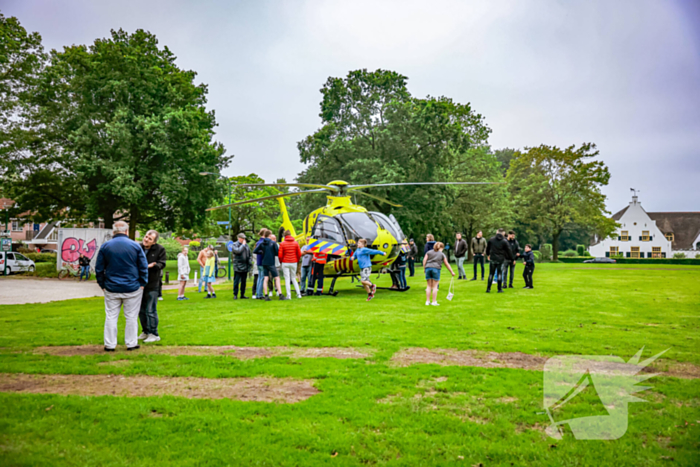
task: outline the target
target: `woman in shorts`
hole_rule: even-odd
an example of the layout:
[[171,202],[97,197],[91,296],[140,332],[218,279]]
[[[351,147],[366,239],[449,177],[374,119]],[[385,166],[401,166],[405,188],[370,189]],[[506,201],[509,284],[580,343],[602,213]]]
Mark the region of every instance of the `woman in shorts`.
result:
[[[440,280],[441,268],[444,263],[454,278],[455,275],[448,261],[446,256],[443,252],[445,245],[441,242],[436,242],[432,250],[430,250],[424,255],[423,264],[427,283],[426,294],[426,305],[440,306],[437,302],[438,286]],[[432,303],[431,300],[431,292],[432,294]]]

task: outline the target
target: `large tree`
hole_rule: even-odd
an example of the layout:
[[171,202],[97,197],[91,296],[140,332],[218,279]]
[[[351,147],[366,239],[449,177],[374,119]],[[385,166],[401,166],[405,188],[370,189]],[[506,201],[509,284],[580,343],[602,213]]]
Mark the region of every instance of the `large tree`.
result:
[[[299,143],[301,161],[310,165],[298,177],[300,182],[325,183],[335,179],[342,179],[354,184],[373,183],[444,181],[456,180],[455,169],[461,166],[460,181],[480,181],[469,168],[471,161],[469,149],[485,144],[490,131],[480,116],[473,111],[470,105],[457,103],[446,97],[420,99],[412,97],[406,87],[406,77],[392,71],[378,70],[372,72],[358,70],[349,72],[346,78],[329,78],[322,90],[321,114],[322,127],[315,133]],[[384,197],[403,205],[400,209],[358,195],[357,202],[371,209],[395,215],[406,234],[421,235],[430,232],[439,235],[448,235],[453,227],[448,211],[458,193],[449,187],[435,186],[431,187],[396,187],[372,189],[371,194]],[[316,206],[323,200],[318,197],[304,201],[306,210]]]
[[548,230],[552,237],[553,259],[558,260],[559,239],[562,233],[569,226],[589,228],[605,238],[614,230],[616,225],[605,208],[605,197],[600,188],[607,185],[610,177],[608,170],[604,163],[595,159],[599,154],[594,144],[586,143],[579,147],[573,146],[562,149],[552,146],[543,145],[516,153],[512,159],[506,178],[512,195],[517,219],[527,225],[535,225]]
[[[28,33],[15,17],[7,18],[0,13],[0,178],[3,182],[3,196],[12,196],[8,186],[4,186],[14,173],[13,168],[15,161],[23,155],[31,143],[33,136],[29,115],[31,107],[30,96],[36,85],[45,64],[46,58],[39,33]],[[13,216],[22,211],[14,209]]]
[[33,97],[36,111],[32,117],[42,131],[36,145],[16,163],[13,196],[22,206],[46,217],[101,218],[109,225],[115,219],[129,220],[132,236],[138,227],[156,223],[167,228],[196,226],[206,219],[205,210],[214,199],[221,197],[221,186],[215,178],[199,176],[202,171],[218,172],[229,163],[221,145],[213,141],[215,123],[214,112],[205,109],[207,86],[194,84],[196,72],[178,69],[175,56],[166,47],[160,48],[156,37],[139,29],[132,35],[120,30],[112,32],[111,37],[97,40],[90,46],[68,46],[61,52],[53,51]]

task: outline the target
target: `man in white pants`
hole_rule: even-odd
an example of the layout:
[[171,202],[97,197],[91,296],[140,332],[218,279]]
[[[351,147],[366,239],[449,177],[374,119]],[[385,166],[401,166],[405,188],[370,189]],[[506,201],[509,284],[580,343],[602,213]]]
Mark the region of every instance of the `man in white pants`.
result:
[[139,349],[137,337],[138,331],[138,319],[144,286],[148,283],[148,266],[145,254],[139,244],[128,238],[128,224],[122,221],[117,221],[113,227],[113,238],[101,246],[97,257],[95,269],[97,282],[104,291],[106,316],[104,334],[104,348],[106,352],[114,351],[116,347],[118,330],[117,325],[120,309],[123,305],[126,322],[125,329],[125,343],[128,351]]
[[282,265],[282,269],[285,281],[286,293],[287,299],[291,299],[291,288],[293,283],[298,299],[302,297],[296,277],[297,273],[297,266],[301,256],[301,251],[299,245],[291,234],[290,230],[285,230],[284,235],[284,240],[280,245],[278,255]]

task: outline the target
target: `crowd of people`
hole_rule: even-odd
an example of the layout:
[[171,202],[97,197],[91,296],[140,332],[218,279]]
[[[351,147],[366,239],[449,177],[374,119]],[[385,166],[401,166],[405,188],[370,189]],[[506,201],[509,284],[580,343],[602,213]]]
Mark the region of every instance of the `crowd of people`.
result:
[[[164,247],[158,244],[159,233],[149,229],[140,244],[128,239],[128,224],[119,220],[114,225],[113,238],[99,249],[95,269],[98,283],[104,292],[106,316],[104,334],[104,351],[114,351],[117,340],[117,321],[122,307],[126,318],[125,339],[127,350],[139,349],[139,339],[146,343],[159,342],[157,306],[162,285],[162,275],[167,255]],[[291,300],[293,287],[298,298],[308,295],[323,295],[324,269],[328,260],[327,254],[309,249],[308,245],[301,247],[288,230],[284,231],[282,241],[278,243],[276,237],[269,229],[263,228],[258,233],[258,238],[252,249],[248,244],[247,235],[239,233],[231,249],[233,256],[233,300],[249,298],[270,301],[275,293],[282,300]],[[533,289],[534,255],[529,244],[521,250],[512,230],[506,236],[505,229],[500,229],[487,241],[480,230],[468,245],[460,232],[456,234],[454,253],[457,266],[458,281],[467,279],[464,263],[470,252],[473,258],[473,281],[478,280],[478,268],[481,267],[481,281],[485,280],[485,262],[488,261],[489,269],[486,293],[490,292],[494,280],[500,294],[507,288],[512,288],[517,260],[523,261],[525,289]],[[426,281],[426,305],[439,306],[437,299],[443,264],[455,276],[443,243],[436,241],[432,234],[427,234],[422,263]],[[406,268],[412,278],[415,274],[415,263],[418,258],[418,248],[413,238],[403,244],[393,265],[394,288],[407,290]],[[353,255],[358,262],[360,282],[367,294],[367,302],[374,298],[377,288],[371,281],[372,265],[371,256],[386,255],[383,251],[367,248],[367,239],[359,239]],[[214,248],[210,245],[198,253],[197,261],[200,267],[199,293],[204,286],[207,299],[216,299],[215,285],[218,257]],[[177,256],[179,289],[177,300],[188,300],[184,293],[191,273],[187,246]],[[253,278],[250,297],[246,296],[247,281],[250,274]],[[286,293],[282,292],[281,275],[284,279]],[[142,333],[137,336],[140,321]]]

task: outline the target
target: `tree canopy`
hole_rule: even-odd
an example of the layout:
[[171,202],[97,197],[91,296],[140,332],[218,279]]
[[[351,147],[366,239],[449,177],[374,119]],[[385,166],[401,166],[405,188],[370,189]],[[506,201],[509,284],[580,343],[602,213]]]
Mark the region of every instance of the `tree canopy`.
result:
[[[407,90],[405,77],[393,71],[379,70],[369,72],[363,69],[350,72],[345,79],[330,77],[322,89],[321,113],[322,127],[298,144],[301,161],[310,165],[298,177],[299,182],[326,183],[335,179],[342,179],[354,184],[420,181],[480,181],[497,174],[491,165],[483,166],[483,156],[477,157],[470,149],[485,146],[490,131],[482,116],[473,111],[470,105],[457,103],[446,97],[413,98]],[[372,189],[371,194],[384,197],[404,206],[399,208],[359,196],[357,202],[373,210],[394,214],[407,234],[432,232],[438,235],[452,235],[454,221],[450,216],[450,209],[461,192],[451,187],[435,186],[431,187],[393,187]],[[303,202],[305,209],[309,210],[320,202],[318,198]]]
[[507,175],[508,184],[513,201],[515,215],[522,224],[537,229],[546,229],[553,239],[553,259],[557,261],[559,238],[566,227],[574,225],[592,229],[603,238],[608,237],[617,225],[605,208],[605,196],[601,191],[601,187],[607,185],[610,175],[604,163],[593,159],[599,154],[594,144],[584,143],[579,147],[573,146],[562,149],[552,146],[543,145],[520,152],[516,152],[510,164]]
[[22,206],[36,212],[37,217],[52,218],[63,216],[103,219],[108,224],[119,218],[130,221],[132,236],[138,226],[157,222],[167,228],[189,228],[203,222],[213,199],[221,196],[220,185],[215,179],[198,175],[203,171],[219,172],[229,163],[222,146],[213,141],[215,122],[214,112],[205,109],[207,86],[194,84],[195,72],[180,70],[175,63],[175,56],[165,47],[159,49],[156,37],[140,29],[132,34],[119,30],[87,47],[82,45],[67,47],[61,52],[54,51],[31,96],[33,107],[31,118],[37,135],[36,140],[22,156],[16,158],[10,168],[12,197]]

